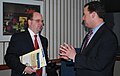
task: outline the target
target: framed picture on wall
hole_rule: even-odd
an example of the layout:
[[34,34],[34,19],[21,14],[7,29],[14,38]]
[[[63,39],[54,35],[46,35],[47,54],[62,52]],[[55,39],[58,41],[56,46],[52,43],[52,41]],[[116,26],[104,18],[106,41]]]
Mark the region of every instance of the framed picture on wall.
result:
[[37,12],[41,12],[39,13],[43,14],[43,3],[42,1],[28,0],[0,0],[0,41],[9,41],[12,34],[19,32],[25,31],[25,30],[27,27],[27,15],[35,11]]

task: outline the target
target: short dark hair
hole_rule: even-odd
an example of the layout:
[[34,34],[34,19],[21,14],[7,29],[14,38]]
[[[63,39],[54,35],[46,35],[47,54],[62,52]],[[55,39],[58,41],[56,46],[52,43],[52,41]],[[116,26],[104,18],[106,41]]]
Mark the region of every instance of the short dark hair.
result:
[[88,10],[90,13],[95,12],[97,13],[99,17],[105,19],[105,9],[103,4],[99,1],[93,1],[91,2],[90,2],[86,4],[85,5],[84,7],[88,6]]

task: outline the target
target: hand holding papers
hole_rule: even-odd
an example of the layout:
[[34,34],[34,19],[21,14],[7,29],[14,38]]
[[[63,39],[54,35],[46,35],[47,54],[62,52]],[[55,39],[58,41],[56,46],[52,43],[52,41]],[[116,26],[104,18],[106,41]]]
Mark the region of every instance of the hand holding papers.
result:
[[27,66],[31,66],[35,68],[32,68],[36,70],[41,68],[42,67],[46,66],[47,65],[46,62],[44,51],[40,49],[36,49],[38,50],[35,50],[20,57],[21,62]]

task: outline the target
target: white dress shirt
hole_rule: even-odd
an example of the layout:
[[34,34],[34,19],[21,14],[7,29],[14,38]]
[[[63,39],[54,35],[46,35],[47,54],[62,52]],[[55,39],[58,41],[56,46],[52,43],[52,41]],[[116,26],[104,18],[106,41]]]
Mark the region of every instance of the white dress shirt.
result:
[[[38,33],[37,35],[37,39],[39,47],[43,50],[42,44]],[[28,30],[32,39],[34,45],[34,35],[35,35],[33,31],[32,30],[28,28]],[[42,67],[42,76],[47,76],[46,69],[45,67]]]

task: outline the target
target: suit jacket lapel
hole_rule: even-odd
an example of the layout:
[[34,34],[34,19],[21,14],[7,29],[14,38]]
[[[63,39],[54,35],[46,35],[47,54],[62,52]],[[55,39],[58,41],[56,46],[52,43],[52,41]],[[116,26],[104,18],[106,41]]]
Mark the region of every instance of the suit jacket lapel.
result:
[[[101,26],[95,34],[91,40],[88,45],[83,51],[82,53],[86,54],[88,51],[88,50],[92,49],[92,47],[94,47],[100,38],[104,31],[105,24]],[[89,51],[89,52],[90,52],[91,51]]]
[[44,51],[46,46],[44,43],[44,40],[42,36],[41,36],[39,32],[39,36],[41,41],[41,43]]
[[80,50],[81,53],[83,51],[83,47],[88,34],[87,34],[83,40]]
[[27,45],[31,48],[29,49],[33,49],[30,51],[34,50],[34,45],[31,37],[29,32],[27,31],[25,31],[25,36],[27,41],[28,39],[28,44]]

